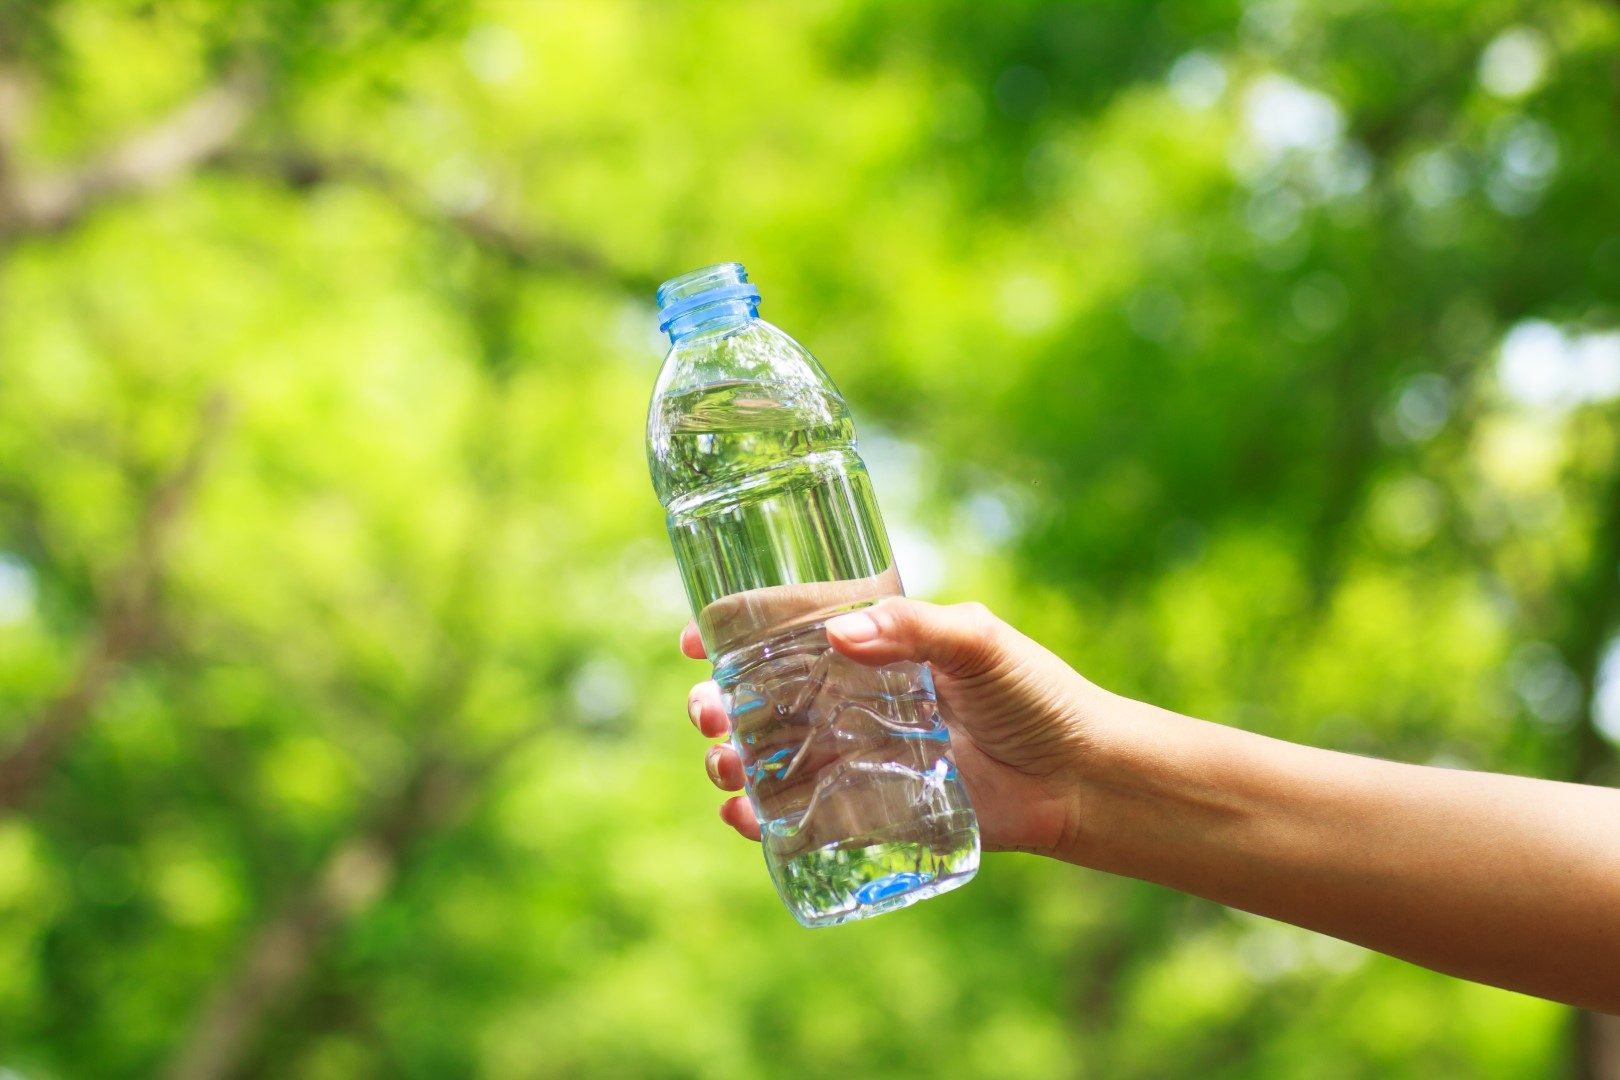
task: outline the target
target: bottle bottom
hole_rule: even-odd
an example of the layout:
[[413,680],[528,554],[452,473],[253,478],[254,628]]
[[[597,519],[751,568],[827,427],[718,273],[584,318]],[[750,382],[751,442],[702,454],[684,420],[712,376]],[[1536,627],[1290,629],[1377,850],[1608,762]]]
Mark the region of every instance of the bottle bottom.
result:
[[966,884],[976,873],[980,858],[979,833],[971,809],[912,824],[912,838],[871,836],[840,841],[780,859],[773,858],[770,831],[764,838],[766,861],[783,901],[800,924],[812,928],[842,924],[903,908]]

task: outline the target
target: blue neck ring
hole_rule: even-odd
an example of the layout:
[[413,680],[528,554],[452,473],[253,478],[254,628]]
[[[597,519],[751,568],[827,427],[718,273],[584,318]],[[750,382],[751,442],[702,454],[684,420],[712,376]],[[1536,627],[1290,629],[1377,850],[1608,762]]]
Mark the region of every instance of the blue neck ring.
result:
[[760,295],[756,287],[748,281],[746,269],[739,263],[732,262],[703,267],[677,276],[663,283],[656,292],[659,305],[659,329],[677,337],[717,318],[747,318],[756,316]]
[[659,310],[659,329],[665,331],[677,320],[700,308],[715,304],[740,301],[745,302],[751,307],[756,307],[760,299],[760,294],[754,285],[745,282],[712,288],[678,300]]

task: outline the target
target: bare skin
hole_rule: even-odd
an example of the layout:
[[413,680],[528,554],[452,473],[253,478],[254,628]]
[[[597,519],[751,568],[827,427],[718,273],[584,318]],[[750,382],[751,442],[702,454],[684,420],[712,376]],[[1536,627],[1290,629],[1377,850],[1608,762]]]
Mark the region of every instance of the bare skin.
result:
[[[1620,790],[1393,763],[1297,745],[1180,715],[1110,693],[1087,681],[1062,660],[974,603],[944,607],[898,598],[828,621],[828,638],[838,652],[870,666],[908,660],[930,663],[958,764],[977,810],[986,849],[1025,851],[1157,883],[1338,937],[1442,972],[1600,1011],[1620,1013]],[[707,680],[690,692],[688,714],[702,735],[720,739],[729,728],[716,683]],[[711,746],[704,765],[712,781],[725,792],[743,789],[741,763],[729,745]],[[760,828],[746,797],[724,801],[720,816],[741,835],[758,841]],[[696,660],[705,656],[696,627],[682,633],[681,650]]]

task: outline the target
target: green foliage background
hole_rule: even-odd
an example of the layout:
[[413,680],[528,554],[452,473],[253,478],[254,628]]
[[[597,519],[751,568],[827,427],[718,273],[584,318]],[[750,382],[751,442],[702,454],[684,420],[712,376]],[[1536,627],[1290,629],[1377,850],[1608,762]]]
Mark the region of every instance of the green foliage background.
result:
[[816,349],[852,401],[913,592],[983,600],[1110,688],[1224,722],[1356,752],[1612,783],[1620,709],[1620,152],[1620,7],[1604,0],[1423,0],[752,4],[6,0],[0,16],[0,1076],[681,1076],[1542,1077],[1593,1064],[1602,1023],[1157,889],[1019,856],[991,856],[972,887],[892,918],[807,934],[779,908],[754,849],[722,832],[682,702],[703,669],[674,652],[684,609],[643,460],[644,403],[659,359],[649,291],[659,278],[724,258],[747,263],[770,318]]

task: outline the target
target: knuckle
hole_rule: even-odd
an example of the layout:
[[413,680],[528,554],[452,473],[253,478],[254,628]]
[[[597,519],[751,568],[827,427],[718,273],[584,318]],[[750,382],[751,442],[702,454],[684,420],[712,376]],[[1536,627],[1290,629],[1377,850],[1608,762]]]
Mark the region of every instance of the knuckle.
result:
[[885,637],[905,635],[915,623],[915,614],[912,607],[912,602],[903,597],[890,597],[867,609]]
[[986,605],[978,601],[967,601],[955,605],[958,610],[974,621],[986,621],[993,620],[994,616]]
[[973,638],[988,641],[994,638],[1000,625],[1000,621],[983,602],[969,601],[955,606],[965,628]]
[[958,640],[958,663],[967,668],[991,668],[999,652],[1002,623],[984,603],[970,601],[952,606],[961,631]]

